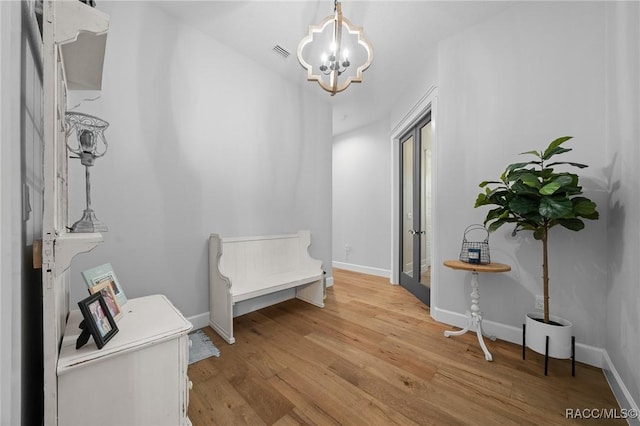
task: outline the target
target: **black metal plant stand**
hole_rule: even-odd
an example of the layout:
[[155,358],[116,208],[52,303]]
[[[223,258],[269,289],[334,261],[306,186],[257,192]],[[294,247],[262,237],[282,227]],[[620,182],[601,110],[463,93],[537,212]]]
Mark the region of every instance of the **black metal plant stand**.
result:
[[[571,358],[572,362],[571,364],[572,372],[572,376],[575,376],[575,336],[571,336]],[[546,336],[545,347],[545,358],[544,375],[546,376],[548,375],[549,347],[549,336]],[[522,359],[525,360],[526,358],[526,324],[523,324],[522,345]]]

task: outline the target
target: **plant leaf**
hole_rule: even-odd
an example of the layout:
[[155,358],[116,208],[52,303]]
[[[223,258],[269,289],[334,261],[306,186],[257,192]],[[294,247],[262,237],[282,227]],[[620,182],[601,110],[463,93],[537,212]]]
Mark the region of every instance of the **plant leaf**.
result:
[[525,184],[521,181],[518,181],[512,185],[511,190],[513,192],[517,194],[518,195],[528,195],[536,197],[540,198],[539,197],[539,192],[537,188]]
[[555,181],[557,182],[563,187],[571,185],[576,186],[578,182],[578,179],[576,175],[570,174],[560,174]]
[[571,200],[573,205],[573,210],[576,215],[584,216],[582,215],[591,215],[596,212],[596,204],[592,201],[587,198],[583,197],[576,197]]
[[570,199],[563,197],[546,197],[546,196],[541,199],[540,203],[539,212],[543,217],[551,219],[555,219],[567,217],[569,215],[573,215],[573,205]]
[[544,155],[543,159],[546,160],[552,157],[552,156],[572,151],[572,149],[560,147],[556,147],[551,150],[547,152],[545,152],[545,157]]
[[480,183],[479,186],[480,187],[482,188],[490,184],[503,184],[503,182],[499,181],[484,181]]
[[541,184],[539,179],[537,175],[533,173],[529,172],[528,173],[524,173],[520,176],[520,180],[526,185],[535,188],[539,188]]
[[544,169],[539,172],[540,176],[544,179],[542,180],[547,180],[551,179],[554,175],[554,170],[548,166],[547,165]]
[[514,163],[509,165],[505,170],[505,176],[509,175],[509,174],[515,170],[520,169],[528,165],[533,164],[539,164],[539,162],[535,162],[531,161],[532,162],[528,162]]
[[535,155],[536,157],[541,158],[542,158],[542,153],[538,151],[534,150],[530,151],[520,153],[520,155],[529,154]]
[[557,191],[561,186],[557,181],[553,181],[549,183],[540,188],[539,193],[542,195],[551,195]]
[[577,231],[582,230],[585,226],[584,222],[582,220],[575,218],[571,218],[573,219],[558,219],[557,222],[562,226],[573,231]]
[[574,206],[574,212],[575,216],[576,216],[591,220],[595,220],[599,218],[599,214],[596,210],[596,203],[584,197],[575,197],[571,200]]
[[510,222],[506,219],[498,219],[490,224],[488,228],[487,228],[490,233],[493,232],[499,228],[503,225]]
[[550,154],[554,149],[558,147],[565,142],[573,138],[571,137],[573,136],[565,136],[556,139],[550,143],[548,147],[546,149],[542,154],[543,159],[547,159],[553,155],[554,154]]
[[486,205],[490,203],[487,198],[486,194],[482,193],[479,193],[476,199],[474,206],[476,208],[480,206]]
[[539,201],[537,200],[522,196],[516,196],[510,201],[508,206],[514,213],[518,215],[523,216],[531,212],[537,212],[539,209]]
[[577,178],[575,175],[567,174],[560,175],[551,182],[545,185],[539,190],[540,194],[545,195],[550,195],[554,193],[560,189],[568,186],[577,184]]
[[534,239],[538,240],[542,240],[543,238],[544,232],[544,228],[542,227],[537,227],[533,232]]
[[596,211],[591,214],[583,214],[579,215],[580,217],[591,220],[597,220],[599,217],[599,213]]
[[547,165],[547,167],[550,167],[556,165],[561,165],[565,164],[577,167],[583,169],[581,168],[586,168],[589,166],[581,163],[569,162],[554,162]]
[[517,232],[524,230],[535,231],[537,228],[538,230],[538,225],[535,225],[535,226],[531,224],[526,222],[521,222],[523,223],[519,223],[518,226],[521,229],[517,229]]
[[503,207],[498,207],[500,208],[493,209],[488,212],[486,217],[485,219],[485,223],[489,221],[493,220],[502,216],[507,217],[508,215],[508,210],[507,210]]
[[511,171],[507,176],[508,180],[510,181],[514,181],[522,179],[523,177],[530,176],[536,176],[540,173],[537,170],[529,168],[521,168],[523,169],[519,169]]

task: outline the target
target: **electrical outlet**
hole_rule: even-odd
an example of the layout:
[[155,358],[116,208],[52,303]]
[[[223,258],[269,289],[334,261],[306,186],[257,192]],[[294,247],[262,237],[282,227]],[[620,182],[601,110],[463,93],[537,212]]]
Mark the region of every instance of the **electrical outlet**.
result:
[[544,299],[542,295],[536,295],[535,300],[535,309],[540,310],[544,310]]

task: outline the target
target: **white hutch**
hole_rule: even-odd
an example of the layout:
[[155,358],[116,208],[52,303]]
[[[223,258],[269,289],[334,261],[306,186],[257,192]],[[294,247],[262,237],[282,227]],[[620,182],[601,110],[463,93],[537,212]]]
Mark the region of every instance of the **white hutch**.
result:
[[74,256],[91,250],[104,240],[100,233],[68,233],[67,152],[64,120],[67,107],[67,90],[101,90],[104,56],[110,17],[100,11],[77,0],[45,0],[43,5],[44,105],[44,199],[42,252],[43,286],[44,416],[44,425],[97,424],[111,425],[116,424],[190,425],[187,412],[190,383],[187,377],[188,347],[188,331],[193,327],[164,296],[160,295],[131,299],[123,306],[124,316],[118,323],[120,331],[99,351],[92,339],[78,351],[75,346],[81,314],[69,304],[69,268]]

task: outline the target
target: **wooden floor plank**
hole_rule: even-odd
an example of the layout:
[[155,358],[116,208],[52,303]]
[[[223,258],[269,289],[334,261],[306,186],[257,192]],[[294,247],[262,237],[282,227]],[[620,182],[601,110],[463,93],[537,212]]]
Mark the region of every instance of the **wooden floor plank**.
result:
[[[377,375],[369,369],[355,365],[345,359],[341,359],[330,366],[331,370],[372,397],[394,407],[404,417],[398,424],[445,424],[462,424],[455,417],[435,406],[429,398],[420,397],[415,390],[420,380],[411,381],[405,380],[405,389],[389,386],[389,382]],[[419,423],[410,419],[420,419]],[[429,392],[422,392],[423,397]]]
[[[568,425],[582,422],[564,417],[567,409],[620,409],[601,370],[578,363],[575,377],[571,376],[570,361],[551,359],[548,376],[544,376],[544,357],[529,350],[523,361],[521,347],[504,341],[486,342],[494,357],[494,362],[487,362],[473,332],[445,339],[442,332],[452,327],[433,321],[427,307],[401,287],[390,285],[387,279],[334,268],[334,286],[328,289],[324,310],[294,299],[234,319],[235,344],[229,345],[207,326],[204,330],[221,352],[221,356],[205,359],[189,366],[188,375],[193,382],[188,413],[194,426],[221,425],[490,425]],[[601,420],[597,424],[627,424],[623,419]]]

